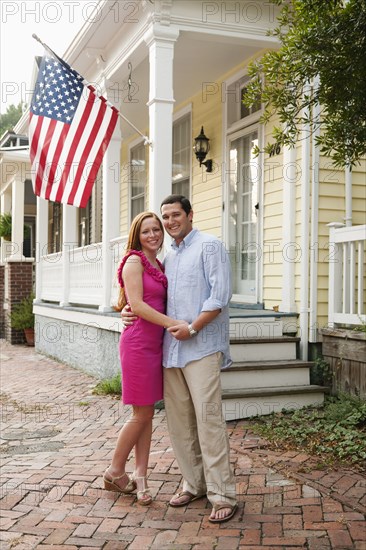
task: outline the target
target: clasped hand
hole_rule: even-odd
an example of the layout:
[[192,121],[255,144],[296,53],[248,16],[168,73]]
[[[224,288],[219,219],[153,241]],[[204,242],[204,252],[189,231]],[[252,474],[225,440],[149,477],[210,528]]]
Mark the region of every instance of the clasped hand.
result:
[[[172,334],[172,336],[178,340],[187,340],[191,338],[188,328],[188,323],[182,320],[178,320],[176,325],[173,326],[166,329],[168,331]],[[121,312],[121,316],[124,327],[131,326],[136,321],[138,317],[132,312],[129,305],[126,305]]]

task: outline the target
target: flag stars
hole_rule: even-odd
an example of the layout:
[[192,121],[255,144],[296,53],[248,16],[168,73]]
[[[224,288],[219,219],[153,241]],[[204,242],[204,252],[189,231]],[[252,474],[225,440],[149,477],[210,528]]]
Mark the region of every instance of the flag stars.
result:
[[75,71],[53,58],[43,59],[36,85],[36,93],[33,98],[31,108],[38,115],[42,112],[42,116],[47,116],[61,122],[67,123],[71,122],[76,111],[83,91],[83,86],[80,85],[81,76]]

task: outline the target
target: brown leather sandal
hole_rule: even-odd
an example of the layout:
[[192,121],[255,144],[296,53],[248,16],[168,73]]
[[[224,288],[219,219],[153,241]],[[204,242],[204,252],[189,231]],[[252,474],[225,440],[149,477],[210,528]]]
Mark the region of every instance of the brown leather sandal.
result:
[[[204,497],[206,495],[194,495],[188,491],[181,491],[178,493],[170,500],[169,505],[173,507],[180,507],[185,506],[192,502],[196,500]],[[187,499],[182,502],[174,502],[175,500],[180,498],[184,496],[187,496]]]
[[231,512],[226,516],[222,518],[213,518],[209,517],[209,521],[212,523],[222,523],[227,521],[231,519],[235,514],[238,508],[237,504],[233,505],[229,505],[231,504],[224,502],[220,502],[213,505],[213,510],[215,513],[220,510],[226,508],[231,510]]

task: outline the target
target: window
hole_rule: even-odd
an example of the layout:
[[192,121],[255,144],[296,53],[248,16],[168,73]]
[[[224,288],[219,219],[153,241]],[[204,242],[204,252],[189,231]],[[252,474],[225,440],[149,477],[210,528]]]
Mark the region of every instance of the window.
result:
[[261,110],[261,105],[260,101],[249,108],[245,105],[242,100],[249,80],[247,76],[245,76],[227,86],[226,92],[227,116],[227,125],[229,127],[241,121],[247,123],[246,119],[257,113]]
[[79,208],[79,234],[78,236],[79,246],[85,246],[94,243],[102,242],[102,197],[103,175],[102,165],[98,172],[95,182],[93,186],[92,193],[85,208]]
[[49,222],[49,232],[50,230],[49,239],[49,253],[54,253],[58,252],[62,250],[62,204],[53,202],[49,202],[50,207],[51,215]]
[[90,232],[91,210],[91,198],[90,198],[85,208],[79,208],[79,246],[84,246],[90,244],[91,240],[90,239]]
[[179,118],[173,125],[173,144],[172,189],[172,194],[180,194],[189,197],[190,185],[190,163],[192,146],[191,141],[191,132],[190,115]]
[[130,149],[130,167],[129,171],[130,191],[130,206],[131,222],[134,218],[134,217],[145,209],[145,191],[147,180],[147,176],[145,154],[145,145],[142,143]]
[[261,109],[261,105],[260,101],[258,101],[250,107],[248,107],[243,103],[243,99],[245,92],[246,94],[247,87],[242,85],[241,89],[241,93],[240,112],[240,118],[242,119],[260,110]]

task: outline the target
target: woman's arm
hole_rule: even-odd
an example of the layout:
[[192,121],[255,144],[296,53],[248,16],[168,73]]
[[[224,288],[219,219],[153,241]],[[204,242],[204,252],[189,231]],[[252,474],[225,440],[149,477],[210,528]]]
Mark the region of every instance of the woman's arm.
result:
[[127,260],[123,268],[123,278],[125,290],[129,303],[134,314],[135,315],[155,324],[168,328],[177,324],[177,320],[169,317],[159,312],[147,304],[143,300],[143,272],[144,270],[140,260],[137,256],[130,256]]

